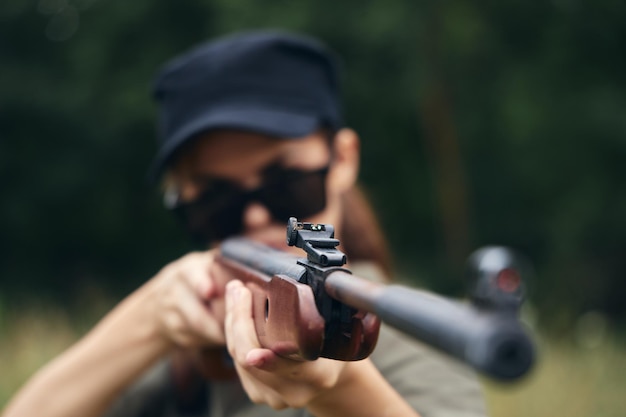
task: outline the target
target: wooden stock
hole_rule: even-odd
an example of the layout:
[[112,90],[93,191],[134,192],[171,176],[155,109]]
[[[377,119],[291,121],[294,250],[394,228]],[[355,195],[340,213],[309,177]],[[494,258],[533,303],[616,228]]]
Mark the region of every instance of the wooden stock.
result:
[[361,360],[370,355],[377,341],[380,322],[375,315],[364,312],[358,312],[352,317],[350,328],[337,327],[331,330],[326,329],[327,324],[317,309],[314,294],[310,287],[286,276],[280,275],[268,276],[240,263],[218,256],[217,261],[237,279],[241,280],[252,293],[253,307],[253,317],[258,338],[261,345],[284,357],[296,360],[314,360],[321,357],[347,361]]

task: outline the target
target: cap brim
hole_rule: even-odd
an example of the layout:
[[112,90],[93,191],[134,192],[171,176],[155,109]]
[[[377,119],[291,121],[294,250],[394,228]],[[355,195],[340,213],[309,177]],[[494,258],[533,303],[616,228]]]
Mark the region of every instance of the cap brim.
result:
[[202,114],[201,117],[192,120],[176,132],[159,151],[148,173],[149,181],[156,182],[160,177],[176,151],[198,134],[204,131],[215,129],[226,129],[243,130],[276,137],[293,139],[306,136],[314,131],[321,123],[316,116],[276,109],[256,109],[223,109]]

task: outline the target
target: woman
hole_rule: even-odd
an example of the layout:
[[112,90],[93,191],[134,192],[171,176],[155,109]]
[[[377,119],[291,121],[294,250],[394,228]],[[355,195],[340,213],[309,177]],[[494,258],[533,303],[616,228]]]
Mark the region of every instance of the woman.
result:
[[333,224],[350,261],[366,261],[380,280],[389,269],[384,242],[370,210],[356,188],[359,160],[359,139],[354,131],[342,127],[336,65],[331,53],[311,38],[277,32],[252,32],[227,37],[201,46],[169,63],[157,77],[154,94],[161,107],[161,142],[153,172],[156,177],[164,176],[166,203],[179,215],[191,234],[215,249],[191,254],[171,263],[122,302],[74,346],[35,375],[9,404],[3,416],[193,415],[222,416],[405,416],[428,415],[484,415],[479,386],[471,373],[390,330],[382,329],[378,347],[372,357],[355,363],[322,359],[306,363],[285,359],[260,346],[251,317],[251,293],[241,282],[233,279],[213,261],[222,238],[239,234],[283,250],[292,250],[285,245],[286,217],[293,216],[305,221]]

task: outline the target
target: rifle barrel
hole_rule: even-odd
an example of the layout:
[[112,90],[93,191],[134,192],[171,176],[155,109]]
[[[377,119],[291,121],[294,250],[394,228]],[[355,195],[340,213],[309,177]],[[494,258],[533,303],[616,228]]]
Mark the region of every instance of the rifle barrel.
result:
[[358,309],[374,313],[384,322],[471,365],[476,369],[488,375],[501,380],[514,380],[525,374],[531,367],[534,361],[535,351],[530,338],[514,314],[506,314],[502,312],[480,309],[474,306],[444,298],[428,292],[397,285],[388,285],[371,282],[342,271],[337,271],[329,274],[325,281],[325,289],[332,298]]
[[[531,339],[513,311],[483,308],[442,297],[429,292],[398,285],[387,285],[366,280],[337,269],[327,274],[324,280],[324,290],[330,297],[354,308],[376,314],[385,323],[459,359],[485,374],[501,380],[514,380],[525,374],[534,363],[535,351]],[[241,263],[270,276],[277,274],[285,275],[301,283],[307,273],[306,268],[298,262],[297,257],[245,239],[229,239],[222,244],[222,253],[225,257]]]

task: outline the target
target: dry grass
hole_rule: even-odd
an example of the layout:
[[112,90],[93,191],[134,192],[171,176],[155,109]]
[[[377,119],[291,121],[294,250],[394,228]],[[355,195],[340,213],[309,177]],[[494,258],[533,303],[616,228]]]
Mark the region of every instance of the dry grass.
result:
[[78,336],[78,332],[62,309],[56,308],[35,308],[26,310],[20,314],[3,315],[0,309],[0,404],[4,405],[19,386],[40,367],[69,346]]
[[[532,373],[521,382],[506,386],[484,381],[490,414],[494,417],[552,417],[556,416],[581,417],[621,417],[626,415],[626,346],[615,339],[607,337],[592,347],[580,347],[572,343],[543,340],[540,347],[541,359]],[[46,362],[69,346],[89,326],[90,318],[70,318],[61,308],[29,308],[19,314],[2,315],[0,308],[0,409],[26,379]]]
[[577,346],[573,343],[542,341],[540,349],[540,360],[532,373],[524,380],[510,386],[497,385],[486,381],[485,386],[491,415],[513,417],[521,416],[622,417],[626,415],[626,347],[613,337],[608,337],[592,347]]

